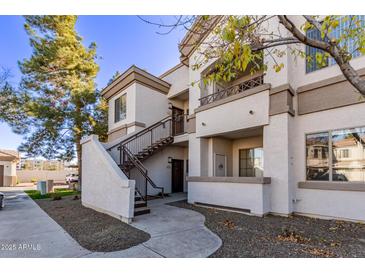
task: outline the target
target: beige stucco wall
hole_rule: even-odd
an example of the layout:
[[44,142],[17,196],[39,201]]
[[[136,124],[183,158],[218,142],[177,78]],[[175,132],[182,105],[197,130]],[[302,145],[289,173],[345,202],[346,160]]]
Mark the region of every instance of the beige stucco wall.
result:
[[249,210],[252,215],[262,216],[271,211],[270,210],[270,184],[252,184],[238,183],[216,182],[201,182],[189,181],[188,203],[204,203],[215,206],[229,207],[237,209]]
[[135,117],[136,121],[144,123],[148,126],[166,117],[170,114],[168,107],[168,100],[165,94],[154,90],[143,85],[136,83],[136,94],[135,113]]
[[133,218],[134,212],[134,202],[135,180],[129,180],[121,170],[99,141],[96,135],[92,135],[82,139],[82,176],[83,180],[82,185],[82,205],[107,214],[128,223]]
[[290,186],[293,183],[290,177],[290,172],[292,160],[291,158],[290,143],[292,141],[289,135],[292,129],[292,118],[289,114],[285,113],[280,115],[270,116],[270,124],[264,127],[263,139],[264,159],[264,177],[271,177],[271,208],[273,212],[285,215],[292,213],[292,199],[293,193]]
[[3,165],[4,167],[4,175],[7,176],[16,176],[16,162],[8,161],[0,161],[0,165]]
[[365,114],[364,103],[325,111],[298,116],[295,121],[292,139],[292,143],[296,144],[293,149],[292,158],[292,170],[293,172],[291,180],[295,187],[294,192],[296,202],[293,205],[294,211],[299,213],[354,220],[365,220],[364,210],[362,201],[365,199],[365,192],[326,190],[301,189],[297,187],[298,182],[305,181],[306,177],[305,148],[305,134],[337,129],[365,126],[364,118]]
[[183,65],[169,74],[162,78],[165,81],[171,84],[169,92],[167,96],[168,98],[172,97],[189,88],[190,83],[189,80],[189,69],[187,66]]
[[66,175],[78,172],[66,170],[59,171],[39,170],[18,170],[17,173],[18,182],[23,183],[31,182],[32,180],[39,181],[44,180],[65,181]]
[[0,165],[3,165],[4,167],[4,176],[3,178],[4,186],[12,186],[16,185],[17,180],[16,163],[17,162],[7,161],[0,161]]
[[[110,131],[125,124],[128,124],[133,122],[136,121],[136,95],[137,85],[138,84],[134,83],[128,87],[124,90],[109,99],[108,104],[109,107],[108,112],[108,130]],[[127,108],[126,119],[119,121],[115,123],[114,121],[115,105],[115,100],[126,93],[127,95]]]
[[[139,125],[143,124],[148,127],[150,125],[164,118],[169,115],[167,95],[136,82],[111,98],[108,103],[109,107],[108,114],[108,128],[109,132],[124,127],[123,130],[116,131],[110,135],[110,142],[121,136],[143,129],[145,127]],[[127,108],[126,119],[114,123],[115,100],[126,93],[127,95]]]
[[[226,132],[234,131],[246,128],[261,126],[269,123],[269,91],[265,90],[256,94],[249,96],[206,110],[196,113],[196,133],[198,137],[208,136]],[[249,112],[252,111],[252,114]]]

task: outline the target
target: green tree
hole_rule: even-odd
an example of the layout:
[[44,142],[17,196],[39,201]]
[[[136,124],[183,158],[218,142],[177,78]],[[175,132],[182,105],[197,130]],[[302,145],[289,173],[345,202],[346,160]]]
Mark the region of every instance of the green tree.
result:
[[[48,159],[55,158],[66,160],[70,160],[77,156],[80,175],[82,154],[80,141],[83,136],[90,134],[98,134],[104,138],[106,134],[106,128],[100,125],[99,121],[105,119],[106,106],[95,86],[95,78],[99,69],[96,63],[96,44],[92,43],[87,49],[82,43],[82,39],[75,30],[77,16],[25,16],[25,29],[29,37],[31,46],[33,50],[31,57],[18,63],[23,75],[19,90],[15,90],[9,87],[7,92],[2,92],[2,98],[7,101],[5,120],[11,125],[16,133],[24,134],[25,140],[18,149],[24,151],[30,156],[42,156]],[[7,109],[19,109],[17,114]],[[22,120],[13,119],[16,115],[21,116]]]
[[[95,107],[94,112],[94,119],[98,122],[94,124],[94,126],[93,130],[91,133],[99,136],[99,140],[103,142],[107,142],[108,137],[107,133],[108,129],[108,104],[106,100],[101,96],[101,93],[98,89],[97,94],[98,102]],[[116,71],[110,80],[109,80],[107,85],[110,85],[115,79],[121,75],[119,71]]]
[[14,88],[10,85],[8,81],[10,77],[10,71],[3,68],[0,71],[0,122],[4,121],[8,123],[12,127],[14,131],[20,133],[24,127],[23,122],[21,121],[25,121],[27,117],[25,115],[23,111],[21,111],[20,107],[24,101],[24,94],[17,94]]
[[97,102],[94,107],[93,114],[93,126],[91,131],[90,134],[94,134],[99,136],[99,140],[102,142],[107,142],[107,137],[108,137],[107,133],[108,129],[108,105],[106,100],[101,96],[100,91],[97,91]]
[[109,85],[117,78],[122,74],[118,71],[116,71],[110,80],[109,80],[107,85]]

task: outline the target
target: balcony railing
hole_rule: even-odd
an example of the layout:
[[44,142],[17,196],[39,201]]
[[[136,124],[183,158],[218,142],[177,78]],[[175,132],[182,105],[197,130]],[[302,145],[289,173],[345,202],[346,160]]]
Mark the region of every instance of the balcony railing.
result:
[[203,106],[222,99],[236,94],[241,93],[252,88],[259,86],[263,84],[263,75],[261,75],[246,81],[222,90],[208,95],[203,97],[199,99],[200,101],[200,105]]

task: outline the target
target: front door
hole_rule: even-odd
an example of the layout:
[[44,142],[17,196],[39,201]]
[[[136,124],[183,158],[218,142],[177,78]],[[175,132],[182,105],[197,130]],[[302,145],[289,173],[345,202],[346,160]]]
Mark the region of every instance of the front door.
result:
[[225,177],[226,175],[226,155],[219,154],[215,154],[214,165],[214,176],[219,177]]
[[182,160],[172,159],[172,193],[179,192],[183,192],[184,190],[184,161]]
[[172,132],[174,136],[177,135],[184,133],[184,111],[181,109],[174,107],[172,107],[172,122],[173,120],[172,127]]
[[4,166],[2,165],[0,165],[0,187],[3,187],[4,185]]

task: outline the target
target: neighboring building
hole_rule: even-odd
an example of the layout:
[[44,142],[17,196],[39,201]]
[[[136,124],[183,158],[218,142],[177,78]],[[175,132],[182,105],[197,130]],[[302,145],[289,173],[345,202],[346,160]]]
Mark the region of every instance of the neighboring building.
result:
[[65,170],[66,165],[68,164],[63,161],[58,160],[54,160],[33,159],[24,158],[22,157],[19,162],[17,166],[18,171],[19,170],[41,170],[60,171]]
[[2,187],[15,186],[17,182],[16,167],[17,163],[19,159],[19,153],[16,151],[12,150],[0,149],[0,187]]
[[[82,173],[82,200],[84,205],[109,214],[129,222],[134,215],[149,212],[145,202],[146,196],[161,193],[187,192],[189,203],[233,209],[260,216],[270,213],[286,216],[294,213],[320,217],[365,221],[365,102],[346,80],[336,65],[320,69],[309,69],[305,58],[294,58],[287,46],[281,46],[288,54],[281,57],[285,67],[278,73],[274,71],[272,60],[267,60],[269,71],[252,75],[248,71],[230,83],[217,83],[201,88],[190,83],[198,81],[211,71],[214,63],[207,64],[194,71],[193,66],[201,53],[189,45],[203,39],[209,39],[209,35],[201,37],[191,33],[186,35],[180,47],[182,62],[159,77],[133,66],[121,75],[103,90],[102,95],[109,103],[109,143],[101,144],[94,135],[83,140]],[[365,57],[356,54],[351,62],[361,75],[365,77]],[[266,23],[269,30],[278,31],[278,23],[275,17]],[[307,48],[307,54],[316,54],[313,50]],[[290,16],[297,23],[300,17]],[[287,31],[280,27],[281,32]]]
[[17,177],[19,183],[33,183],[37,182],[41,180],[47,180],[51,179],[58,183],[65,182],[66,176],[70,174],[78,174],[78,167],[73,162],[69,162],[57,160],[34,159],[22,157],[21,158],[17,165]]

